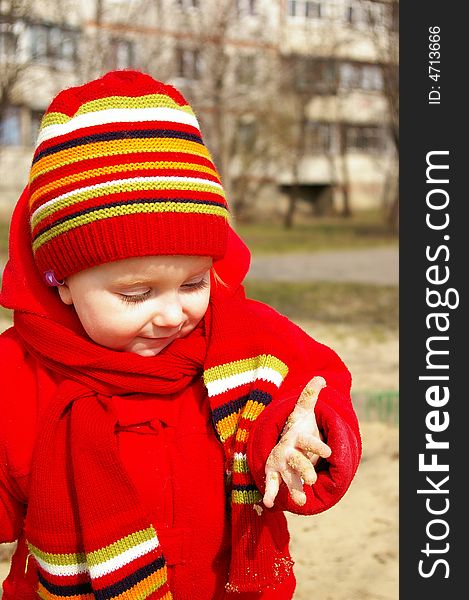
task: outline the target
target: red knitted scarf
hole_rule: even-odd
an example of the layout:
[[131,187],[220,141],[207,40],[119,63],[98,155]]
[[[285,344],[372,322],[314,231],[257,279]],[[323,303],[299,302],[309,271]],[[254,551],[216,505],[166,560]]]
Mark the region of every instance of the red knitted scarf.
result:
[[246,299],[240,283],[247,269],[248,259],[245,247],[238,246],[236,250],[241,253],[232,267],[233,251],[218,266],[218,271],[229,284],[227,289],[214,285],[209,309],[202,323],[186,338],[177,340],[155,357],[150,358],[111,350],[97,345],[87,338],[73,310],[61,302],[56,291],[44,285],[35,267],[30,248],[25,191],[13,216],[10,238],[10,259],[4,274],[1,304],[15,310],[15,326],[27,349],[52,370],[64,377],[56,397],[42,419],[33,459],[25,533],[37,566],[39,581],[38,595],[42,598],[171,598],[164,557],[156,532],[138,500],[138,494],[120,462],[114,430],[115,420],[109,400],[112,396],[132,393],[169,394],[181,389],[203,374],[209,397],[215,429],[224,447],[232,491],[232,556],[229,585],[232,590],[258,590],[283,580],[291,571],[292,562],[288,555],[279,550],[269,527],[269,511],[253,510],[262,499],[246,463],[246,448],[249,432],[258,415],[273,401],[289,368],[278,356],[285,357],[285,347],[271,328],[264,331],[262,327],[264,315],[272,319],[272,309]]

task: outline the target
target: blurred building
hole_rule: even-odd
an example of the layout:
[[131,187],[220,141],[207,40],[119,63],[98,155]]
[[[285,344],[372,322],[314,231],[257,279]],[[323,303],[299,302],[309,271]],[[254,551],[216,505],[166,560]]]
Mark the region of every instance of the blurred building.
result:
[[33,146],[42,114],[53,95],[65,86],[77,84],[114,68],[139,68],[180,88],[194,107],[236,213],[240,216],[273,214],[284,215],[295,210],[323,212],[380,207],[391,199],[396,175],[397,49],[397,2],[382,0],[90,0],[56,2],[52,0],[0,0],[0,209],[8,213],[27,179]]

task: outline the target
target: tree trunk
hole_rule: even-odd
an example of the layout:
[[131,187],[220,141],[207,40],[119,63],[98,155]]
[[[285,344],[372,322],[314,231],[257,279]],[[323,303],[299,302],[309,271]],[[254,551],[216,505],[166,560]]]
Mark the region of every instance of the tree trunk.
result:
[[296,180],[290,188],[288,196],[288,204],[284,219],[284,229],[292,229],[294,221],[294,217],[296,212],[298,196],[298,184]]
[[389,209],[387,218],[388,224],[392,232],[396,235],[399,231],[399,185],[397,181],[396,191],[395,189],[394,197],[392,201]]

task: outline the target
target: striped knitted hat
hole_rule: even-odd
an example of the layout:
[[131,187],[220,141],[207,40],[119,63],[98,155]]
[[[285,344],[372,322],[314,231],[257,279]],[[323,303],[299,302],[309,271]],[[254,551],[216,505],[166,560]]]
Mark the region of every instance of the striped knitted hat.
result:
[[43,117],[30,173],[30,216],[33,251],[36,263],[48,283],[53,285],[68,275],[99,264],[136,256],[185,254],[221,258],[225,253],[228,230],[228,208],[218,173],[203,142],[198,122],[189,104],[175,88],[155,80],[146,74],[134,71],[114,71],[81,86],[63,90],[54,99]]

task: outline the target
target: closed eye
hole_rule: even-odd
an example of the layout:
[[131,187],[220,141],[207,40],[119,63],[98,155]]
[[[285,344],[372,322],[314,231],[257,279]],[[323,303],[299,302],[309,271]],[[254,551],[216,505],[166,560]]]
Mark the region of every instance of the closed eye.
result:
[[128,303],[134,304],[137,303],[142,302],[149,298],[151,294],[151,290],[147,290],[147,291],[137,294],[125,294],[119,293],[119,297],[123,302]]
[[189,292],[202,290],[208,288],[209,284],[208,280],[205,278],[197,282],[192,282],[184,284],[181,286],[181,290]]

